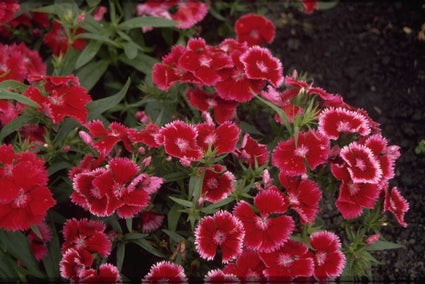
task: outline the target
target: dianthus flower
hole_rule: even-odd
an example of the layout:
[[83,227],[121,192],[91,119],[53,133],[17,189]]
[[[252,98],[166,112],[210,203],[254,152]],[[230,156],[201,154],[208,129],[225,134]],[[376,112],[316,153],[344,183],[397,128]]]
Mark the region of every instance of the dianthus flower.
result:
[[247,282],[254,282],[264,280],[264,276],[262,272],[266,267],[260,258],[257,252],[249,249],[245,249],[239,257],[237,258],[235,263],[229,263],[223,268],[223,272],[228,275],[235,275],[240,279]]
[[211,202],[217,202],[227,197],[230,193],[234,191],[234,187],[235,177],[231,172],[227,171],[226,167],[219,164],[215,164],[205,170],[203,182],[201,195],[202,199]]
[[[53,123],[59,123],[66,117],[72,117],[79,123],[84,124],[88,117],[88,111],[86,107],[88,103],[92,101],[91,97],[87,92],[85,88],[80,86],[78,78],[73,75],[61,76],[29,76],[28,79],[30,83],[37,86],[30,86],[24,93],[24,95],[35,101],[40,105],[39,110],[44,112],[52,119]],[[37,88],[41,85],[41,89]]]
[[189,88],[186,93],[186,97],[187,97],[191,105],[195,107],[201,111],[208,111],[211,107],[214,112],[214,116],[217,123],[220,124],[228,120],[232,120],[236,114],[236,109],[238,102],[230,100],[225,100],[221,98],[216,94],[210,94],[206,92],[200,88]]
[[198,144],[202,149],[205,154],[209,149],[214,150],[216,155],[219,155],[233,152],[239,139],[239,135],[241,131],[234,123],[227,121],[219,125],[216,129],[215,124],[207,122],[198,124],[195,126],[198,134],[197,139]]
[[80,137],[82,137],[85,143],[95,148],[98,153],[103,157],[105,157],[109,155],[113,148],[117,143],[122,141],[124,146],[129,152],[133,152],[132,144],[128,136],[129,132],[129,128],[118,122],[111,122],[107,129],[100,120],[94,120],[89,122],[85,125],[89,132],[80,131]]
[[370,134],[370,127],[367,118],[361,113],[340,107],[338,108],[328,108],[323,110],[319,115],[319,124],[318,128],[319,132],[330,139],[336,140],[343,133],[357,133],[363,136]]
[[310,239],[310,245],[313,251],[313,257],[315,265],[314,272],[313,274],[317,279],[322,280],[331,279],[331,278],[340,276],[344,268],[346,259],[344,254],[341,251],[341,244],[339,239],[337,235],[331,232],[325,231],[319,231],[311,234]]
[[223,271],[218,269],[216,269],[208,271],[204,278],[204,283],[238,283],[240,282],[237,276],[236,275],[224,273]]
[[132,161],[126,158],[114,158],[108,161],[108,166],[104,168],[97,168],[89,172],[83,172],[74,176],[73,183],[74,191],[70,197],[73,202],[89,211],[96,216],[110,216],[116,211],[121,218],[127,218],[132,217],[143,209],[146,208],[150,200],[150,194],[154,193],[162,185],[162,178],[151,176],[144,173],[140,173],[140,168]]
[[202,159],[202,151],[201,147],[197,143],[197,132],[195,128],[191,125],[187,124],[182,121],[174,121],[162,127],[159,132],[155,137],[155,141],[159,144],[164,146],[165,152],[169,155],[178,158],[185,163],[185,162],[189,161],[196,161]]
[[4,100],[0,100],[0,126],[4,126],[14,119],[17,118],[22,111],[18,108],[12,103],[8,101]]
[[33,152],[27,152],[15,153],[11,145],[0,145],[0,228],[13,231],[20,230],[26,230],[32,225],[38,224],[43,221],[48,210],[56,204],[49,189],[47,188],[48,178],[48,174],[42,159],[37,157]]
[[142,225],[142,231],[145,233],[150,233],[158,229],[162,224],[165,217],[164,215],[157,214],[150,211],[143,211],[141,215]]
[[389,211],[393,213],[400,225],[404,226],[402,227],[407,227],[407,223],[404,221],[404,217],[405,213],[409,210],[409,205],[405,198],[401,195],[397,187],[394,187],[390,190],[386,189],[385,192],[384,206],[383,210],[384,212],[388,210]]
[[297,277],[307,277],[312,275],[314,271],[314,261],[308,253],[308,247],[303,243],[289,239],[277,250],[269,253],[260,253],[260,258],[267,268],[263,270],[263,274],[270,281],[289,281]]
[[155,264],[151,267],[149,272],[144,277],[142,280],[142,283],[163,283],[167,282],[178,283],[183,283],[187,281],[187,278],[185,274],[184,270],[182,266],[168,261],[162,261]]
[[314,170],[318,166],[326,162],[328,156],[330,144],[329,140],[314,130],[311,130],[307,132],[299,132],[297,141],[293,138],[286,141],[280,141],[272,154],[272,164],[277,167],[286,175],[293,176],[306,174],[306,168],[305,161],[306,161],[310,169]]
[[209,260],[212,260],[216,254],[219,247],[221,250],[222,259],[223,263],[227,263],[241,254],[242,250],[243,241],[245,233],[243,225],[237,218],[227,211],[218,211],[212,216],[206,216],[200,220],[195,230],[195,243],[196,249],[202,258]]
[[305,11],[306,14],[310,14],[314,12],[314,10],[318,10],[318,5],[317,0],[302,0],[302,3],[304,7]]
[[316,183],[310,180],[303,180],[298,177],[290,177],[280,173],[279,176],[279,180],[283,187],[287,190],[290,204],[291,208],[299,214],[301,223],[306,224],[310,223],[314,224],[314,222],[319,210],[319,202],[322,196],[322,192]]
[[[294,97],[288,95],[289,93],[285,91],[284,92],[280,92],[270,85],[269,84],[267,90],[261,92],[261,96],[272,103],[281,108],[286,115],[290,123],[292,123],[295,117],[299,114],[303,114],[303,109],[298,106],[291,103],[290,100]],[[280,123],[283,124],[279,115],[280,114],[275,114],[275,120]]]
[[158,125],[153,123],[149,123],[147,126],[139,131],[133,128],[128,129],[127,133],[129,138],[132,143],[141,143],[145,145],[149,148],[159,148],[160,146],[155,140],[155,135],[159,132],[160,128]]
[[67,250],[72,248],[77,250],[81,253],[82,251],[86,251],[91,254],[96,253],[102,257],[106,257],[110,254],[112,245],[110,240],[104,232],[106,227],[101,221],[89,220],[85,218],[78,220],[74,218],[67,220],[63,226],[63,230],[64,242],[61,249],[62,253],[65,253]]
[[80,281],[80,275],[84,273],[84,271],[88,268],[92,266],[94,259],[92,254],[86,250],[78,250],[73,248],[69,248],[69,249],[62,253],[63,256],[59,264],[59,268],[61,277],[75,281]]
[[235,22],[235,26],[236,38],[238,41],[245,42],[250,46],[261,45],[272,42],[274,38],[275,34],[275,26],[270,20],[263,16],[250,13],[242,16]]
[[245,201],[240,201],[233,210],[233,214],[242,222],[245,231],[244,244],[247,248],[255,250],[259,252],[271,252],[280,248],[289,238],[293,231],[295,225],[293,219],[289,216],[283,215],[286,211],[289,204],[285,196],[276,190],[262,190],[254,197],[254,205],[258,214],[255,213],[253,207]]
[[30,230],[27,236],[30,245],[31,251],[37,261],[41,261],[43,258],[47,256],[48,250],[47,244],[52,238],[52,234],[50,229],[46,223],[42,222],[42,223],[36,225],[40,233],[41,237],[41,238],[35,234],[33,230]]
[[8,22],[13,19],[15,13],[19,11],[20,9],[20,5],[18,2],[18,0],[3,0],[0,4],[0,24],[4,24]]
[[241,145],[236,151],[235,153],[240,160],[245,163],[249,165],[253,169],[261,166],[268,162],[269,158],[269,152],[267,148],[267,145],[258,143],[255,139],[253,139],[247,132],[243,138]]
[[121,283],[121,277],[119,271],[117,267],[109,263],[104,263],[99,266],[98,270],[92,268],[84,270],[82,270],[79,274],[79,279],[78,279],[80,283]]
[[277,58],[273,57],[268,49],[257,46],[251,47],[241,55],[240,60],[244,65],[247,78],[252,79],[266,80],[271,83],[274,87],[278,87],[282,84],[283,80],[282,72],[283,72],[282,64]]
[[[69,47],[68,36],[65,31],[62,25],[57,21],[53,21],[53,23],[51,31],[45,35],[43,42],[45,45],[52,49],[53,55],[58,56],[66,53]],[[71,47],[81,51],[85,48],[86,44],[86,38],[75,39],[71,46]],[[77,34],[83,33],[85,31],[81,28],[77,28],[74,32]]]

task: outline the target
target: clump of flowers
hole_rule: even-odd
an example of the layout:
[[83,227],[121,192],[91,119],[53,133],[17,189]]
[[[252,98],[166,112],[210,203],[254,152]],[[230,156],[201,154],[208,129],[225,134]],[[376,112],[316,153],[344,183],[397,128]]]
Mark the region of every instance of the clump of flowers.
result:
[[[143,283],[171,281],[184,282],[193,279],[206,281],[288,281],[309,280],[326,281],[349,276],[364,276],[375,260],[368,250],[387,244],[379,230],[385,224],[395,221],[406,228],[405,214],[409,207],[398,188],[391,185],[396,161],[400,154],[398,146],[388,144],[377,123],[363,110],[345,103],[341,95],[330,93],[299,77],[297,73],[285,74],[284,63],[264,45],[271,43],[276,32],[273,22],[262,15],[247,13],[235,21],[235,38],[226,37],[213,45],[200,34],[191,37],[187,29],[201,22],[214,2],[174,1],[148,1],[137,5],[137,17],[129,17],[129,3],[86,7],[84,14],[76,5],[66,6],[65,13],[55,5],[35,10],[48,12],[53,24],[42,41],[51,48],[53,74],[49,76],[39,54],[22,44],[0,45],[0,124],[0,254],[14,270],[10,273],[0,268],[0,278],[61,278],[76,282],[123,282],[135,277]],[[145,46],[144,32],[163,26],[163,37],[171,45],[154,52],[166,52],[159,61],[149,53],[155,47]],[[1,21],[10,23],[17,6],[11,1],[0,5]],[[302,1],[309,13],[317,7],[315,2]],[[325,215],[330,210],[336,214],[336,222],[328,220]],[[171,40],[173,31],[181,36],[178,44]]]

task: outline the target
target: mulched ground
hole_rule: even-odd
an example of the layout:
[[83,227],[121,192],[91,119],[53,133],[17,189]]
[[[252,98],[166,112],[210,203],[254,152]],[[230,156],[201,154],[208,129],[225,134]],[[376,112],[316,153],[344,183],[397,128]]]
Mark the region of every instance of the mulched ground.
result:
[[374,120],[380,123],[384,135],[389,141],[390,145],[400,145],[402,154],[396,165],[396,176],[391,182],[390,186],[397,186],[410,204],[410,209],[405,217],[408,227],[389,227],[382,231],[387,240],[405,245],[406,249],[393,250],[374,254],[376,258],[382,262],[381,266],[374,269],[374,280],[416,280],[425,277],[425,156],[415,154],[415,149],[421,139],[425,139],[425,42],[418,39],[418,35],[425,20],[425,2],[415,1],[401,1],[395,2],[383,1],[355,2],[339,2],[333,9],[316,11],[311,15],[306,15],[294,9],[286,9],[276,16],[280,23],[274,42],[270,47],[275,55],[281,59],[288,74],[294,69],[305,72],[314,79],[315,85],[323,88],[329,92],[341,94],[346,102],[354,106],[364,108]]

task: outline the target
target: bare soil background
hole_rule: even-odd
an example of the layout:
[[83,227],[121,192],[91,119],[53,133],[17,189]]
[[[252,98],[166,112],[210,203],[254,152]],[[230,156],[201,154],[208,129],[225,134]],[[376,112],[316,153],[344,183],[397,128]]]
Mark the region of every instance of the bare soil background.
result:
[[309,77],[314,78],[314,85],[321,87],[331,93],[340,93],[348,104],[365,109],[373,119],[381,124],[383,135],[387,138],[390,145],[400,145],[401,155],[396,164],[396,175],[389,186],[397,186],[410,204],[410,208],[405,217],[408,228],[388,226],[382,232],[387,240],[403,244],[407,248],[376,253],[373,255],[383,264],[373,269],[374,280],[388,281],[393,280],[414,280],[425,279],[425,156],[415,154],[415,149],[421,139],[425,139],[425,42],[420,40],[419,34],[425,21],[425,1],[353,1],[338,3],[334,8],[315,12],[309,16],[294,8],[285,9],[275,13],[278,27],[275,40],[269,47],[283,62],[285,73],[290,74],[293,69],[307,73]]

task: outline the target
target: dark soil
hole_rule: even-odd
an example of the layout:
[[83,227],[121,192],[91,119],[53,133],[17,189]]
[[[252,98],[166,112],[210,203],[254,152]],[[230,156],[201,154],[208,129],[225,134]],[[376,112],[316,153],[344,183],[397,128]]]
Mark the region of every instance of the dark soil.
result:
[[373,254],[383,264],[373,269],[374,280],[417,280],[425,277],[425,156],[415,154],[415,149],[421,139],[425,139],[425,42],[418,39],[418,35],[425,20],[425,2],[415,1],[401,1],[395,2],[381,1],[365,2],[341,2],[332,9],[319,11],[307,15],[293,8],[285,9],[278,17],[280,22],[274,42],[270,47],[275,55],[281,59],[288,75],[294,69],[307,73],[309,77],[314,78],[314,85],[321,87],[329,92],[341,94],[347,103],[365,109],[373,119],[381,124],[383,135],[387,138],[390,145],[400,145],[402,156],[397,161],[395,178],[390,182],[390,186],[397,186],[410,204],[410,208],[405,217],[408,227],[387,227],[381,232],[387,240],[405,245],[406,249],[390,250]]

